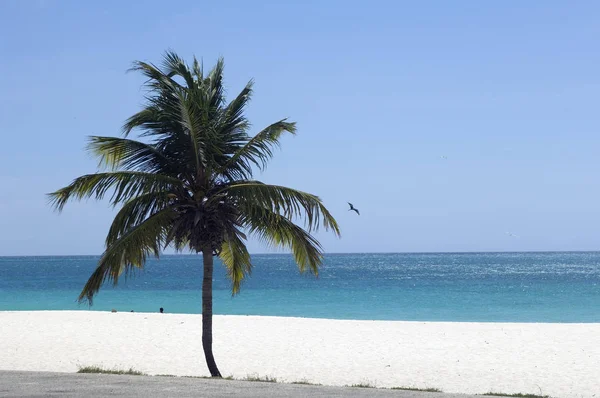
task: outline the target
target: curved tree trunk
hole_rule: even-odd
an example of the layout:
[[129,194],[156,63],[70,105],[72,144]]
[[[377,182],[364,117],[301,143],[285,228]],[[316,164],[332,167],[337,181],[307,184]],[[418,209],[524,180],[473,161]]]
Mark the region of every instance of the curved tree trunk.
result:
[[212,289],[213,267],[213,257],[212,250],[203,249],[203,273],[202,296],[202,343],[206,361],[209,370],[212,377],[222,377],[217,367],[212,350]]

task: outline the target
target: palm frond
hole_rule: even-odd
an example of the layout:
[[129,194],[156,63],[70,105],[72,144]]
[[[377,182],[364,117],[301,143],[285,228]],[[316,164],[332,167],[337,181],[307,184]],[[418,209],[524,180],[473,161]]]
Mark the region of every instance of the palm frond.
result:
[[106,243],[106,247],[110,246],[126,233],[145,221],[150,216],[168,207],[175,195],[169,192],[150,192],[136,197],[126,202],[115,216],[107,234]]
[[287,119],[284,119],[272,124],[260,132],[252,138],[233,155],[223,169],[224,174],[230,168],[237,170],[244,170],[246,176],[252,176],[252,164],[264,171],[268,160],[272,159],[273,153],[272,149],[279,145],[279,139],[284,132],[295,134],[296,130],[295,123],[286,122]]
[[194,77],[183,59],[176,54],[175,52],[171,51],[167,51],[163,58],[163,65],[162,72],[169,77],[178,76],[182,77],[185,81],[189,89],[194,88],[195,84]]
[[182,183],[179,179],[160,174],[131,171],[118,171],[112,172],[98,173],[86,175],[77,178],[69,185],[49,195],[51,205],[61,212],[66,203],[71,199],[81,200],[81,199],[93,197],[98,200],[102,200],[108,191],[114,190],[110,200],[113,205],[126,201],[143,193],[171,191],[175,189],[183,189]]
[[163,72],[160,68],[153,64],[141,61],[135,61],[129,71],[139,72],[148,78],[145,84],[148,89],[153,90],[159,90],[166,87],[175,88],[182,88],[181,85],[172,79],[173,74],[170,75]]
[[103,254],[96,269],[88,280],[79,296],[79,301],[88,301],[91,305],[94,296],[106,281],[112,281],[115,286],[118,282],[119,278],[123,272],[127,273],[134,268],[142,268],[149,255],[158,256],[166,235],[170,223],[174,217],[174,213],[172,209],[167,208],[153,215],[126,233],[108,247]]
[[244,241],[246,236],[237,230],[233,233],[229,234],[223,244],[220,251],[219,256],[227,269],[228,275],[232,283],[232,294],[234,295],[238,293],[244,278],[251,273],[251,258]]
[[113,170],[121,168],[125,170],[135,170],[149,172],[161,172],[171,168],[171,161],[165,156],[164,152],[157,150],[154,146],[138,141],[124,138],[112,137],[90,136],[87,149],[99,158],[99,167],[106,167]]
[[126,137],[130,134],[132,130],[138,128],[160,134],[167,131],[163,114],[159,106],[151,104],[127,119],[122,128],[123,135]]
[[253,91],[252,88],[254,83],[251,79],[244,88],[225,108],[223,114],[225,119],[221,122],[224,131],[231,131],[234,127],[238,127],[243,124],[244,128],[248,126],[248,122],[244,116],[244,112],[252,96]]
[[198,61],[198,60],[194,55],[193,63],[192,72],[194,75],[195,79],[199,82],[204,81],[203,63]]
[[244,115],[244,111],[251,98],[253,81],[250,81],[243,90],[239,93],[237,97],[226,106],[219,115],[217,123],[217,134],[235,150],[230,153],[234,154],[240,147],[246,143],[249,137],[246,132],[250,124]]
[[323,252],[320,243],[309,233],[297,225],[287,218],[269,209],[258,206],[249,206],[245,210],[242,216],[242,224],[253,234],[269,246],[290,249],[299,268],[300,272],[305,272],[307,268],[317,276],[323,257]]
[[216,166],[214,173],[224,176],[230,180],[247,179],[251,177],[250,173],[237,165],[225,166],[242,146],[246,144],[249,139],[247,132],[250,124],[244,115],[244,110],[246,105],[250,99],[252,91],[252,82],[249,82],[239,95],[223,109],[214,116],[214,131],[219,143],[216,149],[217,154],[214,158]]
[[202,135],[203,130],[202,120],[202,116],[199,111],[196,110],[195,98],[190,98],[190,93],[179,92],[177,96],[179,111],[179,123],[189,137],[190,147],[192,150],[192,156],[195,166],[196,173],[200,174],[207,162],[206,155],[204,150],[203,139],[208,138]]
[[247,205],[258,205],[290,219],[297,218],[303,218],[308,231],[318,230],[322,223],[325,230],[330,230],[339,236],[340,232],[339,226],[334,218],[323,204],[319,197],[311,194],[285,187],[274,185],[265,184],[257,181],[240,181],[228,185],[222,190],[224,194],[239,202],[239,205],[243,207]]
[[177,130],[177,126],[179,121],[179,111],[177,98],[179,93],[183,92],[187,89],[182,86],[173,79],[174,73],[170,71],[166,73],[156,66],[145,62],[136,61],[130,71],[136,71],[140,72],[148,78],[144,85],[150,93],[146,96],[147,104],[145,108],[131,117],[127,119],[123,127],[123,133],[126,137],[134,128],[143,128],[145,131],[141,136],[161,134],[173,134],[173,129]]
[[223,57],[220,57],[215,65],[208,74],[207,78],[209,86],[207,88],[206,92],[210,94],[207,110],[213,111],[217,108],[221,107],[225,101],[224,95],[223,78],[224,68],[225,66]]

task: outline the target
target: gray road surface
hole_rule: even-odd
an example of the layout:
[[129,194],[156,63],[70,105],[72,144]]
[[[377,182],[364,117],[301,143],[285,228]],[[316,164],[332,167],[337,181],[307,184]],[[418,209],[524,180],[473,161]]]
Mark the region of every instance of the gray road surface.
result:
[[477,398],[472,395],[448,394],[342,387],[335,387],[300,385],[277,383],[252,382],[173,377],[87,374],[34,372],[0,371],[0,397],[179,397],[253,397],[258,398],[281,397],[358,397],[362,398],[373,397],[420,398]]

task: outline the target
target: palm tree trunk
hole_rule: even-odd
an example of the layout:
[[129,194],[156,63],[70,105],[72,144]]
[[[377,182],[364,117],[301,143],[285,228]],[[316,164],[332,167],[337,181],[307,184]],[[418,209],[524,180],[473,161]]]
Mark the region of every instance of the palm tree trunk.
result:
[[212,250],[203,249],[203,273],[202,296],[202,343],[206,361],[209,370],[212,377],[222,377],[217,367],[212,350],[212,289],[213,267],[213,255]]

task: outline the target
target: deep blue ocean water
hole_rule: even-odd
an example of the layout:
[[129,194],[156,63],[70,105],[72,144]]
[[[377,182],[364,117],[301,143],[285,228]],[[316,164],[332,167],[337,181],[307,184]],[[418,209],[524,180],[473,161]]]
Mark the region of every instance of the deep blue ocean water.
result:
[[[600,322],[600,253],[595,252],[557,253],[380,254],[328,254],[319,277],[299,274],[291,255],[253,255],[254,270],[252,276],[245,282],[239,295],[232,298],[224,269],[217,260],[214,284],[214,309],[216,314],[233,314],[388,320],[529,322]],[[96,264],[97,257],[88,256],[44,257],[0,257],[0,310],[109,310],[145,312],[157,312],[160,306],[170,313],[199,313],[201,309],[201,257],[192,255],[166,256],[150,260],[144,270],[120,282],[117,288],[106,284],[90,307],[76,303],[77,296]]]

